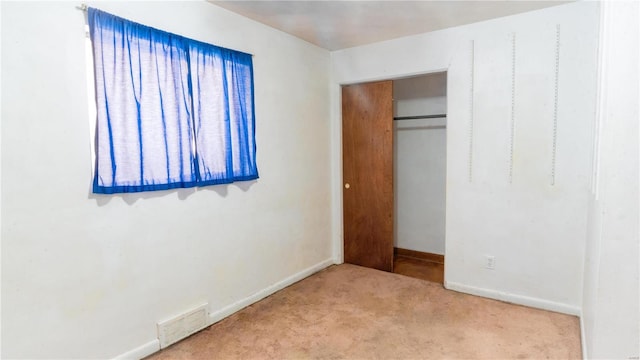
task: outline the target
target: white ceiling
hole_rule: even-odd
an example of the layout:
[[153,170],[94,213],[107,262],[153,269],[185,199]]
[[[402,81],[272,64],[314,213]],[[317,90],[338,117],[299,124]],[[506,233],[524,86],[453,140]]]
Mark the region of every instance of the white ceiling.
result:
[[465,1],[402,1],[398,0],[376,1],[316,1],[312,0],[300,1],[249,1],[209,0],[211,3],[290,34],[329,50],[337,50],[471,23],[562,4],[571,1],[485,1],[481,0]]

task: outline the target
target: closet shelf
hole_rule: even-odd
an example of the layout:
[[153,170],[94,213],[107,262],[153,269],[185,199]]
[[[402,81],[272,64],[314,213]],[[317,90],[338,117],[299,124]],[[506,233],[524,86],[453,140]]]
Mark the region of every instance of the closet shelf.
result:
[[397,120],[410,120],[423,119],[442,118],[446,118],[446,114],[434,114],[430,115],[426,115],[410,116],[403,116],[395,117],[392,119]]

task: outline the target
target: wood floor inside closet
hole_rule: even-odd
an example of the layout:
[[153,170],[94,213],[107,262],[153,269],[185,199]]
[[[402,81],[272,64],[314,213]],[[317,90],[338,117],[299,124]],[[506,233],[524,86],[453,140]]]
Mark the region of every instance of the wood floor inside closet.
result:
[[421,279],[432,282],[443,284],[444,278],[444,256],[442,255],[432,254],[398,248],[394,248],[394,273]]

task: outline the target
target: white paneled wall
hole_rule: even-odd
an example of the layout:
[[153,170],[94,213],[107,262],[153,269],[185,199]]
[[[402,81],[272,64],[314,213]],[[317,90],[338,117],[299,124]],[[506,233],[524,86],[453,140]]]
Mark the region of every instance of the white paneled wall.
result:
[[586,245],[582,323],[584,357],[596,359],[631,359],[640,357],[640,283],[639,162],[640,35],[640,3],[631,1],[615,1],[602,3],[601,28],[601,47],[603,51],[600,59],[598,115],[594,145],[596,146],[593,191],[590,195],[588,233]]

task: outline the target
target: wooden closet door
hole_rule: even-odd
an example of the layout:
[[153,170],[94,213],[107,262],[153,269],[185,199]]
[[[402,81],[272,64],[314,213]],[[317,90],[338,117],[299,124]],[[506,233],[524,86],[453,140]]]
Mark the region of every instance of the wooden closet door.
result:
[[342,87],[343,178],[344,262],[387,271],[393,271],[393,209],[394,205],[393,192],[393,128],[392,81],[379,82],[344,86]]

